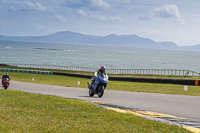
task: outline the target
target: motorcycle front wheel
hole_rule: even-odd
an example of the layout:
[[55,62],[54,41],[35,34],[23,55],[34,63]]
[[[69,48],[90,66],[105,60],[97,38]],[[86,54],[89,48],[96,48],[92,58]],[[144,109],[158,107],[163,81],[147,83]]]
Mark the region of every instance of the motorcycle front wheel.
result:
[[6,83],[4,86],[4,89],[7,89],[8,87],[8,85]]
[[92,97],[94,96],[94,92],[91,91],[91,89],[89,89],[89,96]]

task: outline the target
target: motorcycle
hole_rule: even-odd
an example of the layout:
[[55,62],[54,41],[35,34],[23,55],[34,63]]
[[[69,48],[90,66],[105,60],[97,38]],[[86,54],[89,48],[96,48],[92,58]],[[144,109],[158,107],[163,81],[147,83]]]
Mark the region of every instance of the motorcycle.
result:
[[7,89],[9,86],[10,82],[9,78],[5,78],[7,79],[4,79],[3,84],[4,89]]
[[[102,74],[98,76],[99,77],[95,79],[94,76],[91,80],[93,81],[94,79],[95,81],[91,86],[89,82],[88,81],[89,95],[91,97],[95,96],[93,95],[95,94],[99,95],[97,96],[101,98],[103,96],[104,92],[105,88],[106,89],[108,82],[109,82],[108,77],[106,74]],[[94,90],[94,86],[97,85],[98,84],[98,86],[97,86],[95,92]]]

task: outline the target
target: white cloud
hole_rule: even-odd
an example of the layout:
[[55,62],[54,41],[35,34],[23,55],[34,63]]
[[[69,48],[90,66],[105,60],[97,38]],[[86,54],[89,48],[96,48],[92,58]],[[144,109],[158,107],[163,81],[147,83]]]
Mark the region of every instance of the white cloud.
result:
[[159,8],[157,8],[155,9],[156,13],[157,16],[165,18],[171,18],[169,17],[176,18],[180,18],[180,14],[177,6],[175,5],[165,5]]
[[79,15],[87,17],[85,16],[87,16],[94,19],[104,21],[113,22],[117,21],[121,22],[121,18],[117,16],[116,17],[110,16],[97,15],[91,14],[93,13],[88,13],[81,9],[80,8],[77,12]]
[[38,2],[34,3],[32,2],[24,1],[24,3],[26,7],[27,8],[28,8],[32,10],[42,11],[46,11],[48,9],[42,5],[42,4]]
[[20,10],[19,9],[15,7],[11,7],[10,10],[13,12],[19,12]]
[[56,15],[56,19],[61,22],[66,22],[66,20],[63,16],[59,15]]
[[110,8],[111,6],[107,3],[102,0],[92,0],[92,3],[97,6],[105,8]]
[[45,11],[47,8],[42,5],[42,4],[38,2],[34,4],[36,4],[36,9],[40,11]]
[[84,11],[81,9],[80,9],[76,12],[79,14],[83,16],[87,16],[88,14]]
[[111,7],[110,4],[109,4],[103,0],[83,0],[85,1],[81,0],[66,0],[65,5],[69,6],[67,7],[76,8],[85,8],[89,9],[104,8],[109,8]]
[[175,5],[165,5],[159,8],[156,8],[155,11],[156,16],[163,18],[173,18],[177,20],[180,24],[185,24],[185,22],[181,17],[178,7]]
[[121,21],[121,18],[117,16],[117,17],[108,16],[96,15],[91,15],[91,19],[92,18],[103,21],[111,21],[109,22]]
[[122,0],[125,2],[123,3],[128,3],[129,5],[130,1],[131,0]]
[[44,30],[44,26],[43,26],[39,24],[34,24],[32,25],[36,28],[34,29],[41,31],[39,30]]

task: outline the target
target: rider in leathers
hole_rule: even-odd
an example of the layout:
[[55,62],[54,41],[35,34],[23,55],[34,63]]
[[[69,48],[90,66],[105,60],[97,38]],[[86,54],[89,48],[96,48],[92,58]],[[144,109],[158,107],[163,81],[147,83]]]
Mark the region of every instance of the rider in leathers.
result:
[[103,74],[107,75],[105,72],[106,67],[105,66],[101,66],[100,69],[96,70],[98,71],[94,73],[94,78],[93,76],[91,86],[88,82],[88,87],[89,89],[93,88],[94,90],[95,92],[96,90],[96,89],[99,84],[99,82],[95,82],[95,79],[97,79],[99,75]]
[[9,73],[5,73],[2,77],[2,85],[3,87],[3,83],[6,78],[8,78],[10,81],[10,78],[8,74]]

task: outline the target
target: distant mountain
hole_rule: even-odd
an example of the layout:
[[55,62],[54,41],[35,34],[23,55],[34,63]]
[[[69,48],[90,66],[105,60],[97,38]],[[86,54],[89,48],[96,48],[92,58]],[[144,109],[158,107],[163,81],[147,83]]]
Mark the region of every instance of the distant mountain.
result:
[[[0,35],[0,40],[9,41],[16,41],[33,42],[37,42],[54,43],[73,44],[80,44],[99,45],[117,46],[126,47],[133,47],[142,48],[161,49],[175,49],[180,48],[175,43],[171,42],[156,42],[150,39],[137,36],[138,35],[117,35],[113,34],[106,36],[99,36],[87,35],[73,32],[67,31],[63,32],[60,32],[44,36],[4,36]],[[199,46],[195,46],[198,47],[200,50],[200,44]],[[194,47],[190,48],[193,49],[193,48]]]

